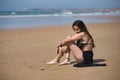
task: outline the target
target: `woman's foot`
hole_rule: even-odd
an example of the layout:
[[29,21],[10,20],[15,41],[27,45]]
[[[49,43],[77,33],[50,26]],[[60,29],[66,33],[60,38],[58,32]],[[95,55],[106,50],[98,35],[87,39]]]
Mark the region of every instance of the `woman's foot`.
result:
[[51,62],[47,62],[46,64],[50,64],[50,65],[58,63],[57,61],[49,61]]
[[67,65],[71,63],[70,61],[66,60],[65,60],[58,65]]

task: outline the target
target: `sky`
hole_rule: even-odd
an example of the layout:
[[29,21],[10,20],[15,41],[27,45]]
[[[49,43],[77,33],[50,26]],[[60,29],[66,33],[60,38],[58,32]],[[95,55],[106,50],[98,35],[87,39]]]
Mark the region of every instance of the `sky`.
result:
[[93,8],[120,8],[120,0],[0,0],[0,11],[8,11],[15,10],[13,11],[18,10],[18,11],[20,10],[31,9],[31,8],[50,9],[50,8],[55,9],[78,9]]

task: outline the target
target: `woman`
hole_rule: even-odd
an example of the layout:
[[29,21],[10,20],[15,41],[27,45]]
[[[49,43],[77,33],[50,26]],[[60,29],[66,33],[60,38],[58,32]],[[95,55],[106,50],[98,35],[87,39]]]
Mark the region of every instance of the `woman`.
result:
[[58,63],[60,59],[63,55],[65,52],[66,54],[66,59],[61,63],[59,64],[69,64],[70,62],[70,51],[71,51],[78,64],[74,65],[74,66],[78,66],[81,64],[79,63],[88,64],[86,65],[94,63],[93,62],[93,53],[92,49],[95,47],[94,42],[94,41],[91,35],[88,31],[84,23],[82,23],[84,22],[80,20],[76,20],[73,24],[72,27],[76,34],[72,36],[69,36],[62,41],[60,43],[57,47],[57,53],[58,53],[56,57],[51,61],[46,64],[53,64]]

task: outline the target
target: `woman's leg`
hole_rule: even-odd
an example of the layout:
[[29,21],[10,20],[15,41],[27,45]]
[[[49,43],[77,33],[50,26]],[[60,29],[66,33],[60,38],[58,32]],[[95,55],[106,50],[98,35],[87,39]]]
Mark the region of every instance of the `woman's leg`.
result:
[[60,65],[64,65],[72,63],[70,61],[70,50],[68,48],[65,55],[65,60],[64,61],[60,63]]
[[83,53],[81,49],[73,42],[70,42],[68,45],[70,50],[72,51],[73,55],[77,61],[77,63],[79,63],[83,62]]
[[[64,47],[59,47],[57,52],[57,56],[51,61],[46,63],[49,64],[53,64],[58,63],[60,59],[63,55],[64,53],[68,52],[68,47],[66,46],[62,46]],[[66,54],[66,59],[68,59],[69,61],[70,54]]]

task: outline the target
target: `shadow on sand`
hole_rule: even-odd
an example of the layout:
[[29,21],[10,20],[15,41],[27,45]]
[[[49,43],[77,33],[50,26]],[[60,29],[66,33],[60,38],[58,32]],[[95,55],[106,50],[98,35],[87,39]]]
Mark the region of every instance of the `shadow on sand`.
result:
[[[101,66],[107,66],[105,63],[100,63],[100,62],[103,62],[106,61],[105,59],[95,59],[93,60],[93,64],[76,63],[76,62],[72,62],[72,64],[74,64],[73,66],[75,67],[101,67]],[[75,63],[75,64],[74,63]]]

